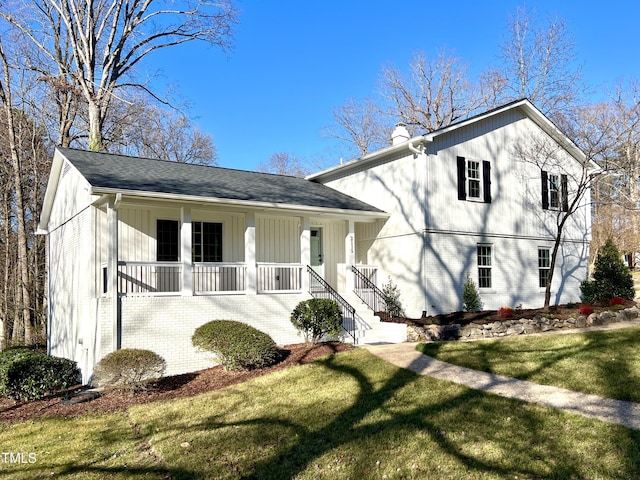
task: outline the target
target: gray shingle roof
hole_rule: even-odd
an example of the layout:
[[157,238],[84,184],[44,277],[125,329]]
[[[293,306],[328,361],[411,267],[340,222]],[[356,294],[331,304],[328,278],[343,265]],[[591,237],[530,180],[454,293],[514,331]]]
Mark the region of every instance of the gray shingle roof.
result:
[[296,177],[180,163],[58,147],[59,152],[71,162],[93,187],[126,191],[153,192],[157,193],[264,203],[382,213],[382,211],[368,204],[318,183]]

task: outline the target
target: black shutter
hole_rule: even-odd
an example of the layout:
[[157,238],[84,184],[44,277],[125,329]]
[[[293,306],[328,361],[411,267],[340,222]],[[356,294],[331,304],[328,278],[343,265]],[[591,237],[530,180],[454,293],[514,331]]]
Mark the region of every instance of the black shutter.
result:
[[464,157],[457,156],[457,168],[458,190],[458,200],[466,200],[466,162]]
[[548,181],[548,176],[546,171],[542,171],[541,179],[542,189],[542,208],[546,210],[549,208],[549,197],[548,186],[549,188]]
[[568,203],[568,180],[567,175],[561,175],[561,193],[562,211],[564,212],[568,212],[569,208]]
[[490,172],[491,170],[491,166],[489,161],[483,161],[483,185],[484,199],[484,203],[491,203],[492,198],[491,195],[491,176]]

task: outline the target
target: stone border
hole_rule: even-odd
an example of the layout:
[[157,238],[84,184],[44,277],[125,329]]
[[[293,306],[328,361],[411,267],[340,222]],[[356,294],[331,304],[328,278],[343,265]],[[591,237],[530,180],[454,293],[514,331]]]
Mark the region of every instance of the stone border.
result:
[[595,326],[601,326],[636,319],[639,315],[639,310],[636,306],[617,311],[605,311],[598,313],[593,313],[588,316],[580,315],[563,320],[555,319],[551,313],[549,317],[542,315],[537,315],[531,319],[506,320],[483,324],[470,324],[463,326],[459,324],[443,325],[407,326],[407,342],[459,340],[471,340],[487,338],[497,338],[545,332],[571,328],[585,328]]

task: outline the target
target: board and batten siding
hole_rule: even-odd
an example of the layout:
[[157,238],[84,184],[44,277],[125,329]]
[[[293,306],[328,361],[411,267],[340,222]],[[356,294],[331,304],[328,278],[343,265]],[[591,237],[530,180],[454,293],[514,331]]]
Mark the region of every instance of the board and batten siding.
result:
[[[181,221],[181,212],[179,208],[152,208],[121,206],[118,210],[118,250],[119,260],[127,262],[156,262],[157,243],[156,238],[157,219]],[[193,209],[191,215],[193,221],[218,222],[223,224],[223,262],[242,262],[244,258],[244,234],[245,222],[243,214]],[[106,214],[101,211],[101,219],[98,226],[102,234],[95,245],[100,254],[101,263],[106,262],[107,235],[106,226]]]
[[256,261],[260,263],[300,263],[300,219],[293,217],[256,216]]
[[[509,111],[438,137],[428,147],[429,156],[426,194],[428,209],[427,228],[432,231],[448,231],[468,233],[479,232],[533,238],[547,238],[554,235],[556,211],[541,209],[541,169],[536,165],[519,160],[515,152],[515,141],[528,138],[542,131],[533,122],[516,111]],[[481,161],[489,161],[491,166],[491,203],[458,199],[456,162],[458,156]],[[584,240],[584,232],[588,229],[589,221],[588,194],[582,201],[582,206],[569,220],[565,228],[565,238]],[[562,162],[563,168],[571,170],[580,178],[581,165],[563,150],[558,150],[556,160]],[[569,181],[569,197],[577,187]]]

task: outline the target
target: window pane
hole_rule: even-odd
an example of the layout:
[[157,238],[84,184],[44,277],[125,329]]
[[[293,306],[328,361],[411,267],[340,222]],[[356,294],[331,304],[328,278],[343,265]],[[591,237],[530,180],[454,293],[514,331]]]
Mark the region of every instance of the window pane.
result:
[[476,161],[468,161],[467,167],[468,187],[468,192],[469,197],[476,198],[480,198],[480,162]]
[[193,222],[192,257],[194,262],[222,262],[222,223],[198,222]]
[[559,179],[558,175],[549,175],[549,202],[550,208],[555,208],[555,209],[559,208]]
[[542,288],[546,287],[548,281],[550,269],[550,250],[545,248],[539,248],[538,251],[539,280],[539,287]]
[[478,283],[480,288],[492,288],[492,274],[491,270],[492,260],[491,258],[492,254],[490,245],[477,245],[477,252],[478,276]]
[[202,223],[202,234],[203,262],[222,262],[222,223]]
[[179,247],[178,238],[178,226],[179,222],[175,220],[157,220],[157,261],[178,261],[178,251]]

